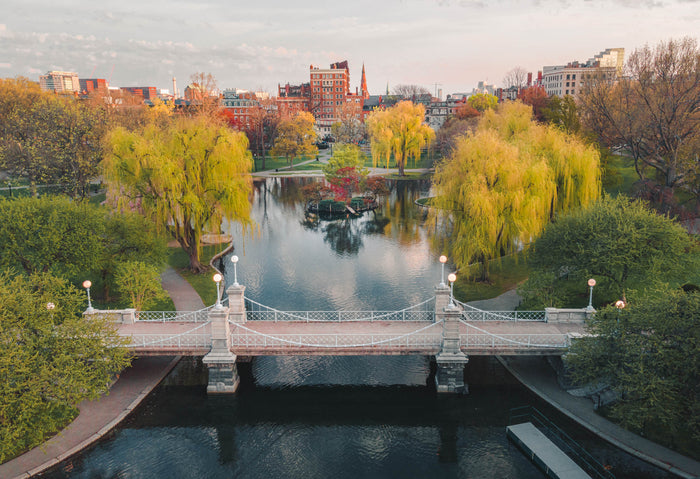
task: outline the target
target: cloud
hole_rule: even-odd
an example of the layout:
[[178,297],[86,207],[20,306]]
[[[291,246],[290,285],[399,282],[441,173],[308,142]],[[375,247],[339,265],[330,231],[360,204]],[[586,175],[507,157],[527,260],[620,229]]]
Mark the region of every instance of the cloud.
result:
[[0,62],[0,68],[9,69],[13,68],[11,63],[4,62]]

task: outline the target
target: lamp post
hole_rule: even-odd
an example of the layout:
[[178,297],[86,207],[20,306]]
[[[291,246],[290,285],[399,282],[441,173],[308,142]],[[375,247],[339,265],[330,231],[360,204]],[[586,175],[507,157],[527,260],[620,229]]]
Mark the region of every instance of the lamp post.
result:
[[221,298],[220,283],[223,277],[220,273],[217,273],[213,275],[213,280],[216,284],[217,292],[217,299],[215,307],[215,309],[221,309],[222,307],[221,302]]
[[239,257],[237,255],[233,255],[231,258],[231,262],[233,263],[234,269],[234,281],[233,286],[238,287],[239,285],[237,279],[237,262],[239,261]]
[[444,288],[446,287],[444,274],[445,268],[445,264],[448,258],[444,255],[439,256],[439,260],[441,264],[442,269],[441,270],[441,281],[439,285],[440,288]]
[[596,284],[596,280],[592,278],[590,279],[589,279],[587,283],[589,287],[589,303],[586,309],[589,312],[595,311],[594,310],[592,303],[592,298],[593,288]]
[[212,278],[216,284],[216,305],[214,305],[214,308],[219,309],[221,309],[221,289],[219,286],[219,284],[224,277],[219,273],[216,273]]
[[[92,313],[94,310],[93,306],[92,308],[90,293],[90,288],[92,284],[90,280],[85,280],[82,284],[82,286],[86,289],[88,301],[88,307],[85,312]],[[48,309],[48,304],[47,307]]]
[[454,300],[453,289],[454,283],[456,280],[456,274],[452,273],[451,272],[448,276],[448,280],[450,283],[450,302],[449,306],[450,308],[454,308],[455,307]]

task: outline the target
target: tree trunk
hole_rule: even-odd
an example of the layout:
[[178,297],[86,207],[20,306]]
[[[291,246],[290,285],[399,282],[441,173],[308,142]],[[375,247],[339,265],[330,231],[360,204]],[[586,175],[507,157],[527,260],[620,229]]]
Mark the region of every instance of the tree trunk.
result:
[[208,268],[200,262],[199,254],[196,247],[194,248],[184,248],[188,255],[189,261],[189,268],[193,273],[200,274],[206,272]]

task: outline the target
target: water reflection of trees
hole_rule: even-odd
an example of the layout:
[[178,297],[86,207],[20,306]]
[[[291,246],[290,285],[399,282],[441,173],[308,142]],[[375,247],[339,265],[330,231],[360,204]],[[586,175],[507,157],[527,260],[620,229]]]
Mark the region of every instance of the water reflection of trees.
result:
[[390,194],[381,212],[388,222],[384,227],[384,234],[397,240],[400,244],[407,245],[420,242],[424,233],[423,224],[425,217],[424,209],[415,204],[415,200],[429,192],[430,180],[417,180],[415,181],[389,181]]
[[323,226],[324,242],[330,245],[333,250],[342,255],[356,255],[363,245],[363,229],[358,221],[352,218],[343,219],[332,221]]
[[[425,210],[415,204],[415,200],[429,193],[430,180],[417,180],[415,181],[388,181],[390,194],[382,200],[383,206],[376,210],[364,213],[361,217],[346,216],[339,218],[326,218],[306,211],[300,222],[303,228],[312,231],[322,231],[324,242],[339,254],[348,255],[357,254],[363,245],[363,235],[379,235],[391,237],[401,244],[408,245],[423,241],[425,233],[423,227],[425,216]],[[267,182],[271,194],[278,203],[297,208],[305,203],[301,192],[301,187],[319,179],[309,178],[276,178]]]

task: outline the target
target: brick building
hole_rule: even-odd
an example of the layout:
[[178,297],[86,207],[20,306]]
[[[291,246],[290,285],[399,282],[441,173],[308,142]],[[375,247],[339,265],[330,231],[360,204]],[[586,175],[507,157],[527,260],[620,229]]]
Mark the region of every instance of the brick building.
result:
[[300,111],[311,112],[316,120],[316,127],[321,134],[330,134],[332,124],[349,115],[351,115],[363,122],[366,115],[363,109],[364,101],[369,98],[365,70],[363,64],[361,84],[360,89],[356,88],[354,93],[350,91],[350,78],[348,61],[332,63],[329,68],[319,68],[311,65],[309,71],[309,83],[303,83],[299,85],[278,85],[277,105],[279,114],[283,116],[293,115]]
[[109,85],[106,79],[83,79],[79,79],[80,91],[81,95],[88,95],[93,92],[108,93]]
[[145,101],[152,101],[158,97],[157,87],[121,87],[120,89],[124,92],[130,93],[130,94],[141,98]]
[[221,102],[224,109],[224,113],[228,119],[230,124],[238,129],[242,130],[250,126],[251,122],[251,117],[254,109],[260,108],[260,104],[256,95],[247,91],[238,91],[234,89],[227,89],[223,91]]
[[278,85],[278,95],[276,100],[278,113],[281,117],[290,117],[301,111],[310,112],[311,90],[310,83],[303,83],[299,85],[291,85],[288,83],[284,86]]

